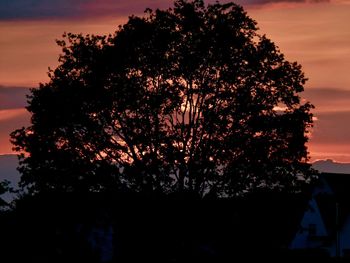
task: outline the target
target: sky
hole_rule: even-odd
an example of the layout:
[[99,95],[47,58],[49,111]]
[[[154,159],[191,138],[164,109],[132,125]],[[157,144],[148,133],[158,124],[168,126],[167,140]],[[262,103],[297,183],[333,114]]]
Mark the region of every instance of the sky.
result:
[[[312,162],[319,159],[330,159],[340,162],[350,162],[350,0],[239,0],[235,2],[244,7],[250,17],[257,21],[260,33],[273,40],[289,61],[296,61],[301,64],[308,80],[302,95],[303,99],[310,101],[316,106],[314,112],[316,119],[308,146]],[[8,134],[18,128],[29,125],[30,115],[25,109],[28,90],[48,81],[48,67],[55,68],[58,64],[58,57],[60,50],[55,43],[55,39],[60,39],[64,32],[91,34],[106,34],[113,33],[119,25],[125,23],[130,14],[141,15],[147,7],[164,9],[172,5],[172,0],[5,0],[0,0],[0,154],[7,154],[12,152]],[[215,1],[204,1],[209,4]],[[222,0],[221,3],[230,2]]]

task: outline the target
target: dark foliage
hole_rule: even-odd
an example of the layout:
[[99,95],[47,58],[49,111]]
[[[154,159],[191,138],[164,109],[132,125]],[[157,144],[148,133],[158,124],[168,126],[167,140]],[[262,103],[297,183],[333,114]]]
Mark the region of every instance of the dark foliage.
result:
[[2,181],[0,181],[0,207],[0,211],[5,208],[5,209],[8,208],[9,204],[2,198],[1,197],[3,195],[8,192],[12,191],[12,188],[10,186],[10,182],[6,180]]
[[198,195],[231,196],[266,188],[292,190],[299,189],[300,184],[309,181],[311,175],[306,144],[308,131],[312,124],[311,104],[301,102],[299,95],[306,80],[299,64],[286,61],[274,43],[257,32],[256,22],[247,16],[241,7],[233,3],[206,5],[200,0],[188,1],[176,0],[172,9],[155,11],[147,10],[145,17],[131,16],[128,22],[119,28],[114,35],[104,36],[65,34],[65,40],[56,41],[62,48],[59,67],[49,72],[51,80],[30,92],[28,111],[32,114],[31,125],[11,133],[15,150],[23,153],[21,162],[22,184],[32,193],[44,191],[80,192],[121,191],[128,189],[139,192],[151,192],[168,193],[188,191]]
[[190,194],[150,195],[127,193],[113,195],[97,193],[82,194],[66,194],[40,194],[34,197],[29,196],[18,201],[15,210],[5,215],[0,216],[1,246],[1,262],[102,262],[99,251],[94,250],[89,243],[93,229],[113,227],[112,252],[112,262],[227,262],[271,259],[281,263],[294,258],[315,257],[320,254],[316,251],[305,251],[303,255],[292,254],[286,249],[295,232],[308,200],[306,196],[298,194],[262,193],[251,195],[245,198],[224,199],[218,200],[200,199]]

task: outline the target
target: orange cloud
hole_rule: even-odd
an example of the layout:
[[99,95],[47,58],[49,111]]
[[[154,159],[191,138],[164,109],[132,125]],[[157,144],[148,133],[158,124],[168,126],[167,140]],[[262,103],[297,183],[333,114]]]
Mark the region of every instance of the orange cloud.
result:
[[118,25],[123,23],[128,19],[125,17],[111,18],[100,19],[93,21],[83,20],[79,22],[69,21],[28,21],[24,23],[20,21],[14,22],[4,21],[0,22],[0,35],[7,36],[0,39],[0,85],[13,86],[36,87],[39,82],[44,82],[48,81],[47,73],[49,67],[55,68],[58,64],[58,56],[61,51],[55,42],[55,39],[60,39],[64,32],[104,34],[112,33],[116,30]]
[[20,108],[20,109],[2,110],[0,110],[0,123],[4,123],[2,122],[10,120],[17,118],[25,113],[27,111],[24,109]]
[[257,20],[262,33],[264,33],[275,42],[286,56],[288,60],[297,61],[303,65],[303,68],[309,80],[307,87],[332,87],[342,89],[350,88],[350,74],[347,72],[350,67],[350,32],[349,28],[350,20],[350,5],[338,4],[321,4],[317,5],[305,5],[299,8],[283,9],[277,9],[273,10],[267,9],[253,9],[249,10],[250,16]]
[[26,101],[27,101],[26,95],[30,93],[28,88],[18,87],[9,87],[1,86],[0,84],[0,110],[7,109],[19,108],[23,108],[27,105]]

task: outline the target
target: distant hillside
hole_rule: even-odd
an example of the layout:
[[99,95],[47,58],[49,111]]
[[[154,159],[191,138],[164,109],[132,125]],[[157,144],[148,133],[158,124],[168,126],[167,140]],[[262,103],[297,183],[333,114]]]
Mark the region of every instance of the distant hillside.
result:
[[[20,176],[17,170],[18,162],[17,156],[9,154],[7,155],[0,155],[0,181],[6,179],[12,182],[13,185],[16,185],[19,181]],[[313,163],[313,167],[321,172],[330,173],[345,173],[350,174],[350,163],[339,163],[329,159],[327,160],[323,160],[317,161]]]
[[[9,155],[0,155],[0,181],[5,180],[10,180],[12,187],[16,188],[20,178],[20,175],[16,168],[18,167],[18,160],[16,155],[7,154]],[[328,173],[341,173],[350,174],[350,163],[337,163],[332,160],[328,159],[329,160],[322,160],[314,162],[313,165],[314,168],[321,172]],[[5,197],[6,199],[9,197]]]
[[5,179],[10,181],[16,184],[19,180],[20,175],[16,168],[17,168],[18,164],[18,160],[16,155],[0,155],[0,181],[1,181]]
[[[20,175],[16,168],[17,168],[18,164],[18,160],[16,155],[0,155],[0,181],[7,180],[11,182],[11,186],[16,189],[20,178]],[[11,200],[13,197],[13,195],[7,194],[3,195],[5,196],[1,196],[6,200]]]
[[313,163],[313,168],[321,172],[328,173],[337,173],[350,174],[350,163],[342,163],[334,162],[333,160],[327,159],[329,160],[323,160],[317,161]]

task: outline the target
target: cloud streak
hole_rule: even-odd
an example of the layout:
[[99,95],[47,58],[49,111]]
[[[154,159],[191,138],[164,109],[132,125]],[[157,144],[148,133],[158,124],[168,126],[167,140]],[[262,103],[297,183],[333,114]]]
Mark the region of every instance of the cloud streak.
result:
[[[174,0],[140,0],[136,1],[122,0],[62,0],[57,1],[51,0],[2,0],[0,4],[0,20],[20,20],[53,19],[63,19],[68,18],[72,19],[77,18],[88,18],[92,16],[114,15],[115,16],[128,16],[132,14],[140,14],[147,8],[158,8],[163,9],[172,6]],[[269,4],[284,3],[320,3],[329,2],[329,0],[237,0],[236,3],[245,6],[261,6]],[[214,3],[216,0],[207,0],[206,3]],[[230,2],[232,1],[228,1],[222,0],[221,3]]]
[[11,20],[18,19],[22,20],[45,19],[54,19],[77,18],[93,16],[99,16],[109,14],[113,14],[117,16],[126,16],[137,13],[141,13],[148,7],[166,8],[172,5],[173,1],[169,0],[140,0],[136,1],[122,0],[63,0],[56,1],[50,0],[2,0],[0,4],[0,20]]
[[321,159],[331,159],[343,162],[350,162],[350,155],[349,151],[350,143],[350,110],[345,111],[322,112],[316,114],[318,119],[315,123],[310,141],[308,144],[308,148],[311,154],[312,160]]
[[10,143],[10,139],[9,134],[15,130],[20,128],[24,126],[28,126],[29,125],[30,115],[24,108],[17,108],[19,109],[0,110],[0,153],[4,154],[5,153],[11,153],[12,151],[12,146]]
[[320,3],[327,3],[331,1],[329,0],[237,0],[239,1],[234,1],[236,2],[243,5],[262,5],[280,3],[309,3],[313,4]]
[[329,114],[335,112],[345,112],[350,111],[350,90],[346,89],[332,88],[307,88],[302,94],[302,98],[310,102],[316,106],[315,111],[317,115],[322,114]]
[[350,89],[343,89],[332,87],[328,88],[308,88],[301,94],[304,99],[309,101],[316,106],[315,110],[313,111],[317,119],[314,124],[310,141],[308,145],[312,160],[330,158],[334,160],[349,162],[350,158],[349,150],[350,144]]
[[303,94],[308,97],[309,97],[318,101],[322,100],[326,100],[328,102],[343,100],[345,98],[346,98],[350,99],[350,90],[335,88],[310,88],[305,90]]
[[26,95],[29,94],[29,88],[24,87],[0,86],[0,153],[12,153],[12,146],[10,142],[9,134],[16,129],[29,125],[30,115],[24,107],[27,105],[27,100]]
[[47,0],[2,0],[0,6],[0,19],[4,20],[11,19],[33,19],[48,18],[69,17],[81,12],[84,2],[91,2],[91,0],[84,1],[82,0],[76,0],[72,1],[68,0],[53,1]]
[[27,105],[27,101],[26,97],[29,93],[29,88],[19,87],[9,87],[1,86],[0,84],[0,110],[5,110],[17,108],[23,108]]
[[325,112],[317,114],[318,120],[313,130],[312,143],[321,144],[327,144],[350,145],[350,111],[340,111],[336,112]]

